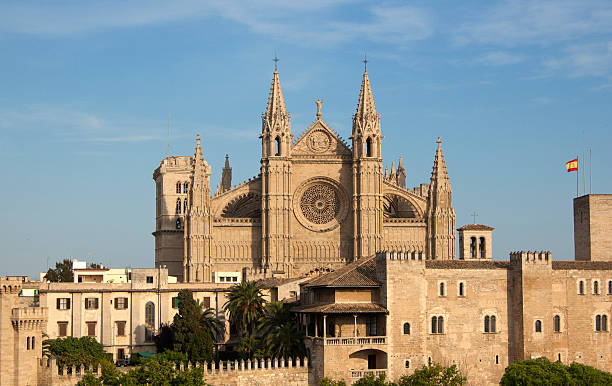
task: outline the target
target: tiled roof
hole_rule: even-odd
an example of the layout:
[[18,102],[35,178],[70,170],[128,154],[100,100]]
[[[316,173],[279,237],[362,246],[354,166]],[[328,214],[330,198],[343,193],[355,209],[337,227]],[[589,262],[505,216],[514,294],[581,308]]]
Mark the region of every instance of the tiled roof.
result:
[[265,289],[277,287],[281,285],[304,279],[304,277],[291,278],[271,277],[272,278],[267,278],[258,280],[257,283],[260,288],[264,288]]
[[388,310],[381,306],[373,303],[331,303],[333,304],[315,305],[307,305],[297,306],[291,310],[295,312],[308,313],[353,313],[357,312],[362,313],[388,313]]
[[427,260],[425,264],[426,264],[426,268],[433,269],[508,269],[511,263],[507,261],[479,260]]
[[571,270],[573,269],[578,270],[612,270],[612,261],[556,261],[552,260],[552,270]]
[[496,228],[480,224],[468,224],[456,229],[459,231],[464,230],[484,230],[491,231],[495,229]]
[[381,285],[376,278],[376,266],[375,257],[372,257],[364,259],[358,260],[338,269],[334,271],[315,278],[307,282],[306,287],[377,287]]

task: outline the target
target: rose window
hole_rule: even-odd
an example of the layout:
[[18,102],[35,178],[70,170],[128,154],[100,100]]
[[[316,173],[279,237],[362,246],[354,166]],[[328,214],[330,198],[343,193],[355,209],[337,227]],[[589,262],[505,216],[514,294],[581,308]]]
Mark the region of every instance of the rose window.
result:
[[337,217],[340,208],[338,194],[332,186],[325,184],[318,184],[308,187],[304,192],[300,201],[300,208],[303,215],[307,220],[315,224],[324,224],[328,223]]

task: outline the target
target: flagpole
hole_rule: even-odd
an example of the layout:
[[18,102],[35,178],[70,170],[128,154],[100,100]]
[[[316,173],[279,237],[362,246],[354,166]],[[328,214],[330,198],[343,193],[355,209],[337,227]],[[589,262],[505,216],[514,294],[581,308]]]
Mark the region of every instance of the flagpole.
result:
[[590,194],[592,194],[592,160],[591,147],[589,150],[589,158],[590,176],[589,180],[590,184]]
[[577,190],[576,197],[580,196],[579,195],[579,169],[578,164],[579,166],[578,157],[577,155],[577,161],[576,166],[577,164],[577,171],[576,169],[577,175]]

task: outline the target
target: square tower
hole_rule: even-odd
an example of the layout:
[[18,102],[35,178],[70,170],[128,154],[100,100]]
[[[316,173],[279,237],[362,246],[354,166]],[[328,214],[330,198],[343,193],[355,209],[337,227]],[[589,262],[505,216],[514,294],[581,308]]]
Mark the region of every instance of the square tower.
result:
[[574,218],[574,231],[575,259],[582,261],[612,261],[612,194],[591,194],[574,198],[573,202]]
[[472,259],[492,259],[492,232],[495,228],[480,224],[468,224],[457,229],[459,236],[459,260]]

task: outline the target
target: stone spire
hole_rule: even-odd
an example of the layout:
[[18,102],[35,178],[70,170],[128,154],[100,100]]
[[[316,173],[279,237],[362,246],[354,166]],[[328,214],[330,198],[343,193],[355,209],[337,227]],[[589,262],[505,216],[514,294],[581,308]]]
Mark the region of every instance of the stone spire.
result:
[[448,173],[442,149],[440,136],[437,141],[437,148],[433,166],[430,184],[430,190],[436,190],[440,191],[442,190],[451,191]]
[[396,172],[395,168],[394,161],[392,161],[391,169],[389,177],[392,182],[395,183],[396,176]]
[[278,131],[281,132],[289,130],[289,126],[290,114],[287,112],[277,69],[275,69],[271,86],[266,110],[262,115],[262,133],[270,133],[274,131]]
[[362,83],[356,112],[353,116],[353,136],[356,130],[361,129],[360,133],[364,133],[367,131],[375,131],[379,130],[379,123],[380,117],[376,110],[374,100],[373,94],[370,83],[368,74],[366,69],[363,75]]
[[388,168],[389,167],[385,166],[384,174],[383,178],[386,180],[387,180],[389,175],[388,174]]
[[397,183],[399,187],[405,188],[406,172],[403,165],[402,157],[400,156],[397,170],[396,175]]
[[232,168],[230,167],[228,154],[226,154],[225,157],[225,164],[223,169],[222,170],[222,174],[221,178],[220,187],[218,190],[219,193],[221,193],[231,189],[232,172]]

